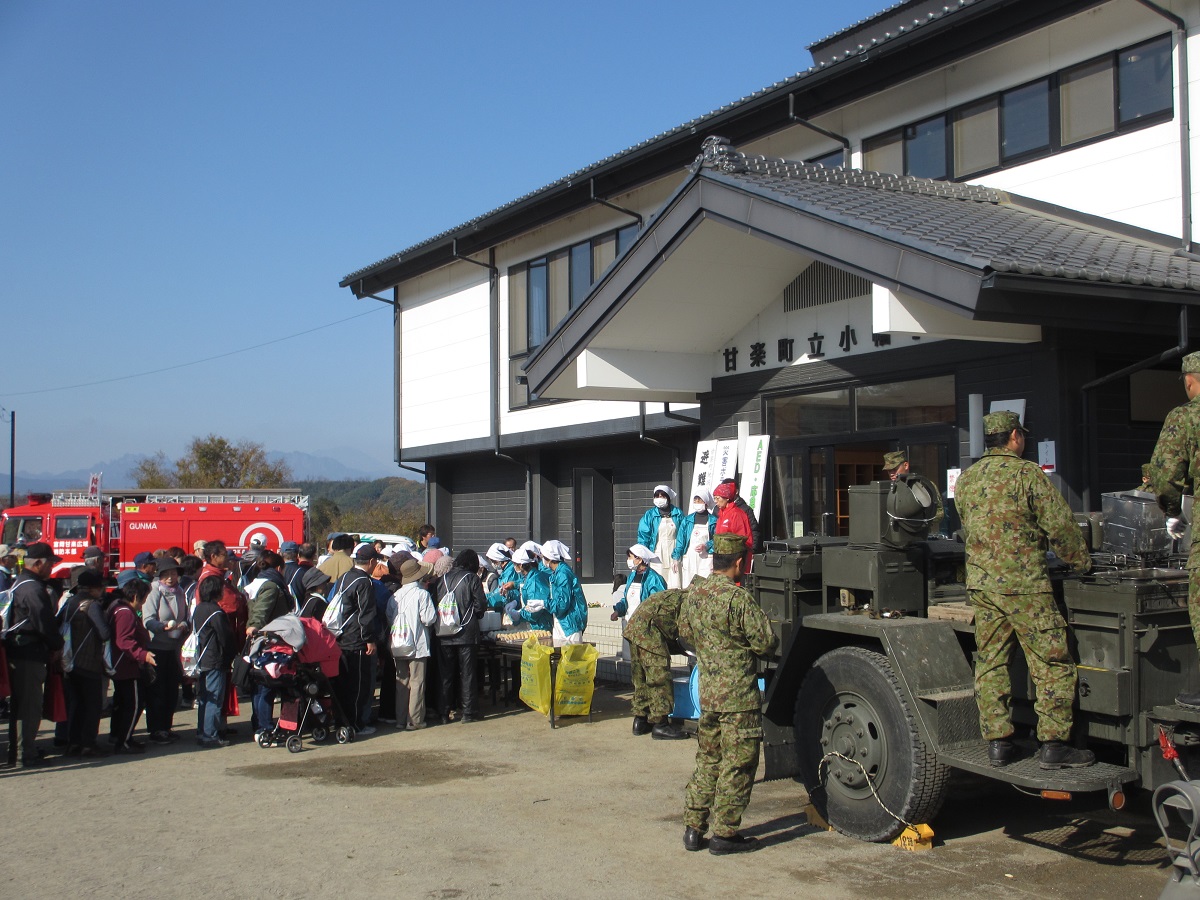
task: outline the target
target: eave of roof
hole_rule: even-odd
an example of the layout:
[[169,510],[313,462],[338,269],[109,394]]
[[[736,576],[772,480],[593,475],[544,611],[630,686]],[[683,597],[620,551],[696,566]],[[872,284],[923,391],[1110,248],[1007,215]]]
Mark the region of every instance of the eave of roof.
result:
[[[909,77],[975,51],[983,44],[1017,34],[1105,0],[956,0],[939,15],[924,17],[905,27],[778,82],[603,159],[499,207],[344,276],[338,286],[351,288],[359,297],[392,287],[401,281],[452,262],[457,256],[470,255],[594,202],[594,197],[607,197],[662,176],[687,164],[696,155],[695,139],[719,131],[739,144],[789,126],[788,95],[796,94],[796,114],[812,117],[873,89],[890,77]],[[906,4],[899,4],[817,43],[824,44],[841,34],[887,17]],[[929,44],[945,35],[949,44],[932,53]],[[1002,14],[999,23],[986,20],[994,12]]]

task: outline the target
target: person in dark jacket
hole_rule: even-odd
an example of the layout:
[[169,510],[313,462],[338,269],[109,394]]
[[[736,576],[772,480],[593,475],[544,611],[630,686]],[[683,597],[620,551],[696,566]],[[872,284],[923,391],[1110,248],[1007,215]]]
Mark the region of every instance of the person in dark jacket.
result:
[[62,561],[46,543],[33,543],[26,548],[24,568],[11,587],[11,606],[3,626],[8,629],[5,644],[12,693],[9,708],[9,765],[15,765],[19,737],[22,767],[30,768],[40,765],[42,760],[35,742],[41,719],[48,665],[57,662],[63,639],[55,625],[55,603],[50,593],[48,581],[54,565]]
[[[461,717],[463,722],[479,721],[482,717],[477,712],[477,683],[476,674],[480,620],[487,607],[486,595],[478,575],[479,561],[476,553],[469,549],[461,552],[454,562],[454,566],[436,582],[436,601],[439,611],[437,624],[439,663],[441,678],[441,713],[445,721],[451,720],[456,679],[459,685],[462,701]],[[442,601],[450,596],[457,609],[458,630],[447,624]]]
[[110,625],[113,635],[113,674],[112,679],[114,694],[111,718],[111,739],[116,753],[142,753],[145,745],[131,738],[144,709],[143,666],[155,666],[155,654],[148,650],[150,635],[140,619],[140,612],[150,592],[150,585],[138,576],[125,582],[109,610]]
[[309,567],[304,570],[304,576],[302,581],[304,593],[299,616],[321,619],[328,605],[328,596],[332,582],[329,576],[316,567]]
[[197,719],[197,745],[208,748],[229,746],[230,742],[221,736],[224,703],[230,667],[238,649],[226,614],[219,604],[225,585],[218,579],[209,579],[201,586],[192,622],[196,635],[197,694],[198,698]]
[[374,692],[374,655],[376,651],[376,608],[374,583],[369,573],[379,555],[371,544],[362,544],[354,551],[353,567],[339,578],[333,594],[341,594],[341,613],[339,621],[338,643],[342,653],[342,662],[336,685],[343,712],[349,718],[359,734],[366,735],[373,734],[375,730],[361,714]]
[[[257,570],[251,574],[262,581],[249,605],[248,632],[253,636],[267,624],[277,618],[293,611],[294,603],[283,576],[285,562],[281,555],[270,550],[262,550],[257,561]],[[273,706],[277,691],[264,684],[257,684],[252,695],[253,719],[252,725],[256,733],[271,730],[273,726]]]
[[112,636],[103,607],[105,584],[102,574],[87,568],[79,573],[75,592],[68,597],[61,612],[63,621],[70,623],[72,666],[67,678],[67,722],[68,756],[101,756],[106,754],[96,745],[104,694],[104,645]]

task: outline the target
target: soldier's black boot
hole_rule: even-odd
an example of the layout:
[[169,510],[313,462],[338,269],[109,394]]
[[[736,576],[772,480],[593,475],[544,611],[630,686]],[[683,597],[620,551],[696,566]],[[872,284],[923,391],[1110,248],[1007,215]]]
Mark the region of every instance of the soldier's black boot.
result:
[[993,767],[998,767],[1005,766],[1015,758],[1016,752],[1015,744],[1009,739],[998,739],[989,741],[988,748],[988,755],[990,763]]
[[683,842],[684,848],[688,851],[694,852],[702,849],[703,839],[703,833],[695,828],[689,826],[684,829]]
[[638,736],[647,734],[652,731],[652,727],[645,716],[635,716],[633,720],[632,733]]
[[754,838],[748,838],[736,832],[733,836],[723,837],[714,834],[709,843],[709,853],[715,855],[721,855],[733,853],[750,852],[758,849],[758,841]]
[[1047,770],[1088,767],[1095,763],[1095,756],[1092,751],[1073,747],[1061,741],[1047,741],[1042,744],[1039,755],[1039,767]]
[[1200,709],[1200,692],[1196,691],[1185,691],[1178,694],[1176,700],[1177,705],[1188,708],[1196,709]]
[[665,720],[652,726],[652,738],[658,740],[679,740],[688,738],[688,734],[682,730],[672,725],[669,720]]

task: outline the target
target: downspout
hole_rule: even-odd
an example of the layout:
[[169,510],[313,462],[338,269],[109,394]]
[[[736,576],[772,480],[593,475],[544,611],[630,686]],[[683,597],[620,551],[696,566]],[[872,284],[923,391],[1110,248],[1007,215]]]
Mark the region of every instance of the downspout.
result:
[[788,119],[794,123],[798,124],[838,142],[843,145],[843,166],[847,168],[851,167],[851,144],[848,138],[823,128],[808,120],[797,116],[794,111],[795,101],[795,93],[788,93]]
[[669,403],[663,403],[664,409],[663,413],[664,417],[670,419],[697,425],[701,423],[700,418],[695,418],[681,414],[671,412]]
[[1178,50],[1176,57],[1179,89],[1179,113],[1182,214],[1182,245],[1184,250],[1191,251],[1193,247],[1192,236],[1192,200],[1190,152],[1190,117],[1188,79],[1189,72],[1186,23],[1181,17],[1148,0],[1137,0],[1141,5],[1172,23],[1175,28],[1175,39]]
[[533,516],[532,487],[533,469],[532,464],[515,458],[502,452],[500,432],[500,384],[499,315],[499,276],[494,247],[488,249],[488,262],[484,263],[458,253],[456,238],[452,245],[452,254],[455,259],[477,265],[489,270],[489,351],[491,376],[489,383],[489,407],[491,411],[490,434],[493,444],[493,457],[511,462],[524,468],[526,480],[525,490],[527,533],[533,534]]
[[[401,362],[402,352],[399,320],[401,309],[398,299],[398,288],[393,288],[393,298],[391,299],[369,293],[358,293],[359,298],[370,298],[391,305],[393,309],[394,351],[394,447],[393,451],[394,461],[399,468],[418,474],[424,478],[426,474],[425,470],[416,468],[401,461],[401,449],[400,444],[402,396]],[[360,292],[364,283],[360,279]],[[429,513],[427,500],[427,515]]]
[[[1187,305],[1181,305],[1179,310],[1178,333],[1177,345],[1156,355],[1089,382],[1081,387],[1082,415],[1083,434],[1085,442],[1089,440],[1091,423],[1090,408],[1091,391],[1104,385],[1137,372],[1180,357],[1188,351],[1189,341],[1188,310]],[[1091,452],[1090,448],[1083,454],[1083,478],[1082,503],[1084,512],[1091,511]]]
[[646,403],[642,400],[639,404],[639,441],[656,446],[666,450],[672,454],[673,462],[672,481],[678,497],[681,491],[680,453],[678,449],[648,436],[646,432]]
[[639,231],[643,228],[644,222],[642,215],[632,210],[617,205],[597,196],[595,192],[595,179],[591,178],[589,181],[590,200],[594,202],[634,218],[637,222]]

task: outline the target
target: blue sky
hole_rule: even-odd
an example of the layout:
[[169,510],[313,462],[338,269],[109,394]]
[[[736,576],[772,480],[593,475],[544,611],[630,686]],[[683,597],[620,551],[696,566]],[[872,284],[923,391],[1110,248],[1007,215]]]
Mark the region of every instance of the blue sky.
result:
[[0,4],[0,334],[0,406],[17,411],[17,472],[49,472],[84,467],[128,453],[178,455],[192,437],[212,432],[279,450],[318,452],[352,447],[383,462],[392,460],[392,351],[388,307],[336,287],[344,275],[811,65],[806,45],[887,6],[886,2],[610,2],[606,4],[345,2],[3,0]]

